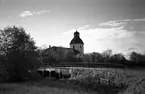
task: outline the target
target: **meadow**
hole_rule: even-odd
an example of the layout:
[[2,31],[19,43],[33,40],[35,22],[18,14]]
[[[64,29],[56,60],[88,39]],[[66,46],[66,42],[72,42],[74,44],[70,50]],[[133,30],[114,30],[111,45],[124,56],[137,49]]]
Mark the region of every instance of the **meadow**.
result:
[[48,79],[44,79],[40,81],[27,82],[19,83],[1,83],[0,86],[0,94],[98,94],[95,92],[90,91],[92,90],[86,90],[82,88],[79,87],[79,86],[68,83],[64,81],[52,80]]
[[71,78],[67,79],[68,80],[64,79],[58,80],[50,78],[46,78],[42,80],[36,79],[38,80],[29,81],[18,83],[1,83],[0,86],[0,94],[44,94],[144,94],[145,90],[145,79],[143,79],[145,76],[145,71],[142,67],[142,69],[128,69],[124,72],[125,71],[120,69],[116,69],[96,68],[73,68],[72,74]]

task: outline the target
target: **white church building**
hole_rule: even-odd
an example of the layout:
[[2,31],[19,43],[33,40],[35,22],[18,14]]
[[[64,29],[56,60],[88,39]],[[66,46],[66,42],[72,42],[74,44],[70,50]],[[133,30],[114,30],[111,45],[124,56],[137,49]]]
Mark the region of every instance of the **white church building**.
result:
[[81,38],[80,39],[80,34],[77,30],[75,33],[74,31],[74,37],[71,41],[70,44],[70,48],[72,48],[78,51],[82,54],[84,54],[84,44]]

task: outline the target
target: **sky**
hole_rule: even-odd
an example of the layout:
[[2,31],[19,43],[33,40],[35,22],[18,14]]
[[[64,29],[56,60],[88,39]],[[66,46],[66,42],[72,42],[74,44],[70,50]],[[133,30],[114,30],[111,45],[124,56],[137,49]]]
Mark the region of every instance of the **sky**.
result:
[[80,32],[80,36],[84,43],[84,49],[85,53],[96,52],[102,52],[108,49],[112,49],[113,53],[122,53],[126,54],[132,51],[143,53],[145,52],[145,0],[0,0],[0,29],[3,29],[8,26],[20,26],[24,28],[28,34],[29,34],[33,37],[35,41],[37,46],[42,47],[56,46],[69,47],[70,42],[73,37],[73,33],[77,30]]

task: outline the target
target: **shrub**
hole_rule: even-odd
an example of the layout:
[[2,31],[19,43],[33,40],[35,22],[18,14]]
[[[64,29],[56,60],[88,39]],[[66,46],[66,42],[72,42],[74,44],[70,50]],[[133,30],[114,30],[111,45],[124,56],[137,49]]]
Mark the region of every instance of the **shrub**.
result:
[[0,68],[0,82],[4,82],[8,81],[9,77],[9,76],[6,70],[2,65]]
[[125,81],[125,78],[123,74],[121,75],[118,73],[114,72],[114,71],[113,69],[109,71],[105,69],[101,68],[103,69],[95,69],[87,68],[83,68],[81,69],[75,69],[72,73],[72,79],[73,79],[80,82],[85,84],[90,85],[92,84],[94,86],[100,83],[100,84],[104,84],[104,83],[110,86],[121,87],[123,87],[125,84],[124,79]]
[[118,93],[121,94],[144,94],[145,92],[145,78],[131,78],[125,83],[128,83],[128,87],[127,88],[123,93]]

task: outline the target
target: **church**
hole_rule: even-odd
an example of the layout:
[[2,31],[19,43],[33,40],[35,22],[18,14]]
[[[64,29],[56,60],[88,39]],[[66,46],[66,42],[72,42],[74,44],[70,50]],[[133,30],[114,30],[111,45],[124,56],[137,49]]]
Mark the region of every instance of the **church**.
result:
[[70,44],[70,48],[72,48],[80,52],[80,54],[84,54],[84,43],[80,37],[80,33],[77,31],[75,32],[74,33],[74,37],[71,41]]
[[[72,56],[79,54],[84,54],[84,43],[80,37],[80,33],[77,31],[74,32],[74,37],[71,39],[69,45],[70,43],[70,47],[69,48],[63,47],[57,47],[55,46],[51,47],[51,46],[43,51],[42,53],[43,57],[43,62],[46,63],[50,62],[65,61],[70,61],[70,57],[69,58],[65,56],[69,56],[71,55]],[[71,58],[72,59],[71,62],[72,61],[76,59],[72,57]]]
[[43,54],[44,58],[46,58],[50,61],[52,61],[47,58],[49,57],[53,57],[54,55],[53,56],[54,52],[56,56],[57,54],[60,58],[61,57],[62,60],[65,53],[66,52],[68,52],[74,55],[76,55],[80,53],[80,54],[84,54],[84,43],[80,37],[80,34],[77,30],[75,33],[74,31],[74,36],[72,40],[71,40],[69,44],[70,44],[70,47],[68,48],[63,47],[59,47],[53,46],[54,47],[49,46],[49,48],[45,49],[42,54]]

